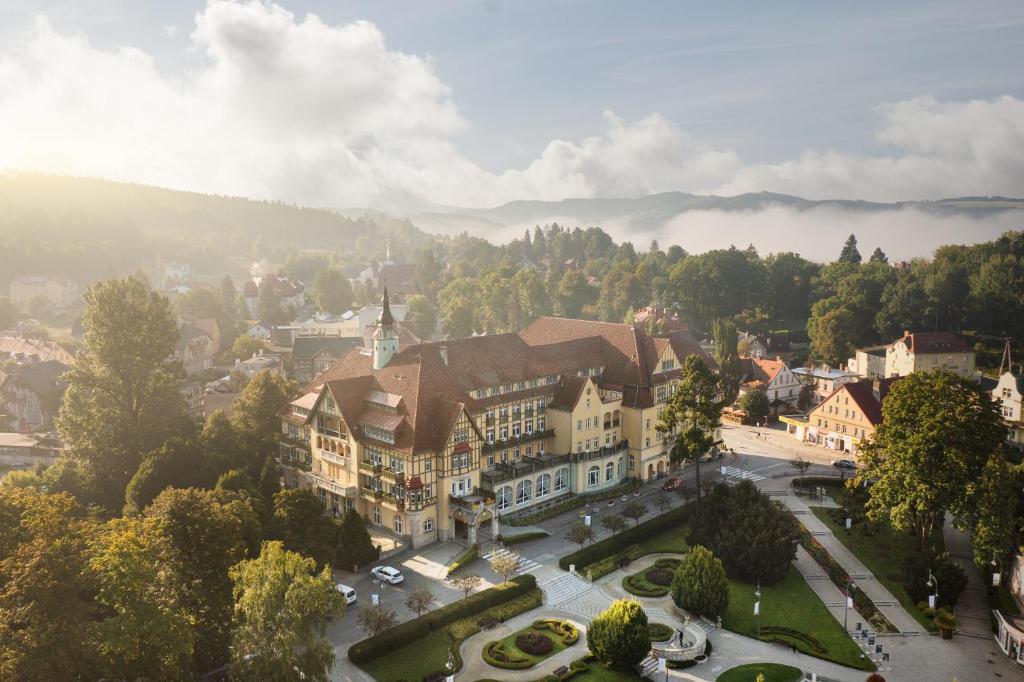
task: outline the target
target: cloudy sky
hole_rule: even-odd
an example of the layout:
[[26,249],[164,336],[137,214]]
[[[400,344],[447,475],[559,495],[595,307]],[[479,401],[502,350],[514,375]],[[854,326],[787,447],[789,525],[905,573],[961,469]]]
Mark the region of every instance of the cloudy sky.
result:
[[105,177],[179,188],[342,207],[491,206],[515,199],[631,196],[666,190],[731,194],[767,190],[817,198],[841,197],[888,201],[980,194],[1024,196],[1024,6],[1019,0],[960,2],[643,2],[568,0],[365,2],[286,0],[274,3],[140,0],[5,0],[0,3],[0,167]]

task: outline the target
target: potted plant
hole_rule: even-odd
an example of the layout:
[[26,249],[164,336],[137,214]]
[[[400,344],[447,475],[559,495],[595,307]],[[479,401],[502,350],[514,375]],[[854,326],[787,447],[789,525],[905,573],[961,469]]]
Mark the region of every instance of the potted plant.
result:
[[954,615],[948,609],[937,609],[934,621],[940,632],[943,639],[951,639],[953,635],[956,625],[956,620]]

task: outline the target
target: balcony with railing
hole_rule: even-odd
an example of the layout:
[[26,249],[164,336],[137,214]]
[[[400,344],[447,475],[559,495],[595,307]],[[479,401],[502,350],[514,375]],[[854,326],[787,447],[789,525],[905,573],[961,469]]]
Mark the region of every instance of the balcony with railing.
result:
[[624,451],[628,450],[628,439],[623,439],[617,443],[599,448],[595,450],[568,453],[571,460],[575,462],[588,461],[598,459]]
[[436,504],[437,500],[437,496],[433,496],[426,498],[418,497],[414,495],[410,495],[405,507],[410,511],[419,511],[430,505]]
[[311,462],[306,460],[290,456],[278,456],[278,463],[283,466],[308,472],[312,467]]
[[568,454],[557,455],[553,454],[544,454],[536,456],[527,456],[518,461],[496,463],[490,468],[481,472],[481,484],[484,490],[492,490],[496,484],[516,479],[546,469],[569,463],[571,460]]
[[382,467],[379,474],[384,480],[387,480],[397,484],[402,484],[405,479],[405,475],[403,471],[399,471],[389,467]]
[[343,456],[337,453],[324,449],[320,449],[318,452],[319,456],[326,461],[342,466],[347,466],[347,459]]
[[366,460],[360,460],[357,466],[358,472],[370,476],[380,476],[383,472],[383,467],[381,464]]
[[546,429],[542,430],[536,430],[529,434],[524,433],[517,437],[503,440],[497,440],[493,443],[484,443],[483,450],[486,453],[507,449],[534,442],[548,438],[554,435],[554,429]]

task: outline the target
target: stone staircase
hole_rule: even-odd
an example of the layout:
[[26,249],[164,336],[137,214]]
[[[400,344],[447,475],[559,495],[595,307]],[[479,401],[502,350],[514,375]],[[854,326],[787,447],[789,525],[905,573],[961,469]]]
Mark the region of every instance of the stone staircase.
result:
[[545,603],[550,606],[557,606],[571,601],[592,589],[593,585],[583,578],[573,573],[566,573],[540,585],[545,597]]

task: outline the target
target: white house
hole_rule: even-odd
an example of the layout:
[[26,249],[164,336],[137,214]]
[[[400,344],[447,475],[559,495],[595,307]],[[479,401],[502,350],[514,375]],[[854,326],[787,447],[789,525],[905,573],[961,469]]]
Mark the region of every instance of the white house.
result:
[[743,387],[748,390],[758,387],[763,387],[769,400],[795,403],[799,396],[801,385],[799,378],[792,372],[785,362],[778,358],[772,360],[756,356],[740,358]]
[[818,404],[844,384],[857,381],[859,377],[856,373],[841,369],[832,368],[827,365],[822,366],[793,368],[792,372],[802,384],[810,378],[814,380],[814,403]]
[[885,377],[906,376],[914,372],[941,369],[953,372],[965,377],[972,377],[975,369],[975,351],[958,336],[949,332],[925,332],[913,333],[905,331],[904,336],[888,345],[886,352]]
[[992,392],[993,399],[1000,404],[1000,409],[1004,424],[1007,426],[1007,443],[1020,448],[1024,448],[1024,415],[1022,415],[1022,395],[1024,395],[1024,377],[1006,371],[1000,376],[996,387]]
[[268,324],[262,321],[254,321],[248,325],[244,334],[255,339],[269,340],[271,336],[272,327]]

